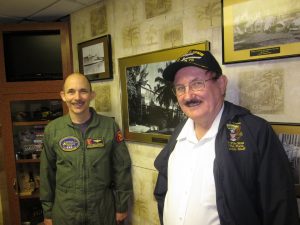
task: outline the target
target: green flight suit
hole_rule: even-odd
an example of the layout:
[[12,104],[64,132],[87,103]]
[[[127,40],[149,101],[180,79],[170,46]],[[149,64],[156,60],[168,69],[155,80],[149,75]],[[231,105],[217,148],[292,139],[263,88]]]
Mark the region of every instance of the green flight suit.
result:
[[127,212],[128,202],[132,194],[131,160],[126,146],[121,133],[117,125],[112,118],[107,117],[97,114],[91,107],[92,117],[84,135],[79,128],[73,125],[68,114],[50,122],[45,128],[44,141],[44,148],[41,156],[40,177],[41,181],[40,186],[40,198],[44,213],[44,217],[52,219],[54,225],[116,225],[115,212]]

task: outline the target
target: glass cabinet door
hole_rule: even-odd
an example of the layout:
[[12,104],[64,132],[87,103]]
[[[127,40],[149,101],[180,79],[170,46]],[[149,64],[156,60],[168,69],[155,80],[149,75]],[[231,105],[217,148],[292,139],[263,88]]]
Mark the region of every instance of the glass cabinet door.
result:
[[48,100],[33,100],[11,101],[10,106],[11,118],[12,120],[13,144],[16,166],[16,177],[15,190],[19,198],[21,217],[21,223],[29,222],[32,224],[37,224],[43,221],[43,214],[40,202],[39,201],[39,183],[40,179],[39,172],[39,160],[43,147],[44,128],[52,120],[63,115],[62,101],[54,99],[52,100],[46,99]]

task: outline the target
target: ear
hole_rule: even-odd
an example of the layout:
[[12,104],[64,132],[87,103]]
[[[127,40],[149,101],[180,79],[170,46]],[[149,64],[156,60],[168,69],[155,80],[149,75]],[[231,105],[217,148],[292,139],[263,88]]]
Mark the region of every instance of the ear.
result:
[[65,102],[66,101],[65,96],[65,95],[64,91],[61,91],[60,93],[61,99]]
[[221,92],[225,97],[226,91],[226,89],[228,81],[227,77],[225,75],[221,75],[218,79],[217,81],[218,81]]
[[96,97],[96,93],[93,91],[92,90],[90,99],[92,100]]

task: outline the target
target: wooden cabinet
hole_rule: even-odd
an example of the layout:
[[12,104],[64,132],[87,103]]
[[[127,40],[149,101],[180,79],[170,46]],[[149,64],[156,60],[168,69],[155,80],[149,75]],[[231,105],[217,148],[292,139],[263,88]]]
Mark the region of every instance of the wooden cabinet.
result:
[[[63,114],[64,108],[59,93],[63,84],[63,78],[72,72],[71,53],[71,46],[69,34],[69,27],[67,23],[38,23],[34,24],[0,25],[0,100],[1,104],[0,111],[0,123],[1,127],[0,146],[0,186],[4,225],[21,225],[25,222],[31,222],[31,225],[37,224],[43,220],[41,205],[39,199],[39,156],[42,150],[42,140],[44,127],[53,119]],[[62,79],[53,80],[21,81],[6,81],[7,75],[5,69],[5,58],[3,42],[3,32],[18,31],[37,31],[40,30],[59,30],[61,42],[62,66]]]
[[31,222],[31,224],[37,224],[43,220],[42,210],[39,200],[39,156],[42,150],[42,141],[44,128],[49,121],[63,114],[63,106],[58,93],[28,93],[24,94],[14,94],[2,95],[2,116],[4,119],[2,125],[3,146],[4,148],[3,155],[5,164],[5,168],[8,200],[10,211],[10,224],[18,225],[24,222]]

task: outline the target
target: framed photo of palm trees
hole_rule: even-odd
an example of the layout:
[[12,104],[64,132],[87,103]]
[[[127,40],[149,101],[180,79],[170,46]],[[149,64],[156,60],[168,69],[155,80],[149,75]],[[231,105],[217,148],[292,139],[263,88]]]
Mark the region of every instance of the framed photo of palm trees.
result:
[[172,91],[172,84],[165,81],[162,77],[162,73],[166,66],[191,49],[209,50],[209,41],[197,43],[174,48],[126,57],[119,59],[119,67],[121,84],[122,100],[122,116],[124,132],[124,136],[126,140],[148,143],[165,144],[173,131],[177,124],[185,118],[178,106],[176,97]]

